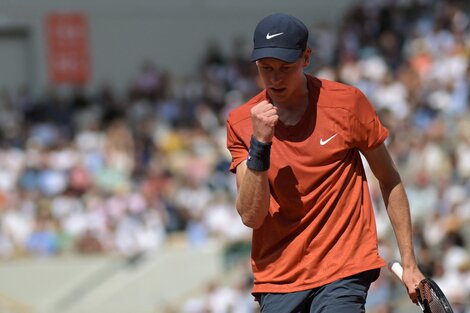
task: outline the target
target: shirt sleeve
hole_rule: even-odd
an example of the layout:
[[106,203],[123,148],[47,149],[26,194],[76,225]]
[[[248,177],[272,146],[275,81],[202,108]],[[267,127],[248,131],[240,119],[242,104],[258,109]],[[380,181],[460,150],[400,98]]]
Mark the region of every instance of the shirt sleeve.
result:
[[236,171],[236,167],[243,161],[247,159],[248,155],[248,148],[241,138],[236,133],[228,119],[226,123],[227,137],[227,147],[231,154],[232,158],[230,166],[230,171],[234,174]]
[[385,141],[389,134],[387,129],[382,124],[375,110],[372,105],[363,93],[359,89],[354,89],[353,98],[353,111],[351,115],[351,131],[350,129],[351,142],[353,146],[358,148],[363,151],[374,149]]

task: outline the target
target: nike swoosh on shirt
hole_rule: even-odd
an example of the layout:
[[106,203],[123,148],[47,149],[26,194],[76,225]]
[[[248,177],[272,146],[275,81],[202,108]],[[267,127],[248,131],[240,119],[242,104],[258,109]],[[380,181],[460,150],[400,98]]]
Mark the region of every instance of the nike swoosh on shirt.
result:
[[282,32],[280,33],[272,34],[272,36],[269,32],[268,34],[267,32],[266,39],[268,39],[268,40],[281,35],[284,33]]
[[337,136],[337,132],[336,134],[332,136],[325,140],[321,139],[320,140],[320,145],[322,145],[322,146],[326,144],[330,141],[335,137]]

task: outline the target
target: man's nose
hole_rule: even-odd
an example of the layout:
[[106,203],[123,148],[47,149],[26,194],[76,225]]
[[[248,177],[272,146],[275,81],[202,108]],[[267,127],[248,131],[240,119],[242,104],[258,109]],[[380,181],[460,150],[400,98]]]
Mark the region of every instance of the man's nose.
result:
[[282,76],[280,72],[281,71],[276,70],[274,71],[273,72],[272,78],[271,78],[273,83],[278,82],[282,80]]

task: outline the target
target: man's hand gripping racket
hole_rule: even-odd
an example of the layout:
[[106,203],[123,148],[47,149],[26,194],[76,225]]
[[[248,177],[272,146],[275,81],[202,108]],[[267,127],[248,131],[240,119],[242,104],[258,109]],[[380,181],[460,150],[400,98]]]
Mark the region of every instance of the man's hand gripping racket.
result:
[[[447,299],[441,290],[433,280],[429,278],[424,278],[416,287],[417,296],[417,300],[419,305],[424,313],[454,313]],[[389,269],[403,282],[402,278],[403,276],[403,268],[399,262],[394,261],[389,263]]]

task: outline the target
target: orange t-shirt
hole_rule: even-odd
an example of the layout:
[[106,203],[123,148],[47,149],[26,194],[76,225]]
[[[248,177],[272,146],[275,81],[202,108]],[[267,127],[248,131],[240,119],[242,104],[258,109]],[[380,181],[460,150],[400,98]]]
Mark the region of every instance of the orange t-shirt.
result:
[[[339,83],[312,77],[307,74],[310,103],[303,117],[296,126],[287,126],[279,122],[276,127],[271,149],[270,168],[268,172],[271,195],[269,213],[260,228],[253,231],[252,246],[252,266],[254,277],[253,293],[264,292],[284,293],[311,289],[366,270],[382,267],[387,263],[379,256],[375,220],[367,183],[359,151],[372,149],[382,144],[388,135],[387,129],[382,126],[374,109],[364,95],[356,88]],[[265,90],[230,113],[227,122],[227,146],[232,156],[231,171],[235,172],[238,164],[247,159],[252,128],[250,110],[254,105],[268,98]]]

